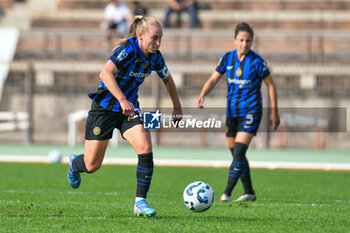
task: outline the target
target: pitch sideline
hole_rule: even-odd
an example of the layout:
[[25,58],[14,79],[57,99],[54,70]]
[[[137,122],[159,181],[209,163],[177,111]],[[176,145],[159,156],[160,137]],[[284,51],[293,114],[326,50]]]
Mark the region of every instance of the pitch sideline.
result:
[[[332,163],[310,162],[289,162],[267,161],[250,161],[251,168],[276,169],[290,169],[313,170],[336,171],[350,171],[350,164],[346,163]],[[229,167],[232,161],[222,160],[207,160],[175,159],[154,159],[155,166],[169,166],[192,167],[204,167],[225,168]],[[18,155],[0,155],[0,162],[7,162],[30,163],[51,163],[49,156]],[[108,157],[104,159],[103,164],[116,165],[134,165],[137,163],[137,159],[129,158],[108,158]],[[61,162],[67,164],[69,161],[69,157],[63,157]]]

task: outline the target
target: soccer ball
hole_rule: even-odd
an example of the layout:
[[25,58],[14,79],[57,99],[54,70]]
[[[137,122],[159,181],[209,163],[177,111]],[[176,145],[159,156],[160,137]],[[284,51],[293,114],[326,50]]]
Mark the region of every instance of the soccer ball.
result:
[[210,208],[214,201],[214,192],[210,185],[204,182],[200,181],[195,181],[197,182],[190,183],[185,189],[183,193],[183,196],[184,202],[188,209],[189,209],[195,212],[202,212],[207,210]]
[[49,158],[49,163],[60,163],[62,159],[62,153],[58,150],[51,150],[48,156]]

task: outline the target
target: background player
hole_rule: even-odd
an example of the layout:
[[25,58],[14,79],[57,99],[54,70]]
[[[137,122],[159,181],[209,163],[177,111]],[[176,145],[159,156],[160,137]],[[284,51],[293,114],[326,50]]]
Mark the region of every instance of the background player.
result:
[[272,112],[270,117],[270,121],[274,130],[276,130],[280,122],[278,112],[276,89],[265,61],[258,54],[251,50],[254,34],[250,25],[246,23],[240,23],[236,26],[234,43],[237,49],[230,52],[225,53],[221,58],[218,65],[207,82],[205,83],[197,100],[197,106],[202,109],[205,97],[214,87],[223,74],[226,73],[228,87],[226,121],[226,136],[228,145],[233,157],[232,163],[229,169],[228,182],[220,201],[229,201],[232,191],[236,184],[240,177],[244,188],[244,194],[235,201],[252,201],[256,200],[256,196],[252,186],[249,164],[246,155],[246,151],[252,139],[256,134],[262,117],[262,98],[260,90],[262,80],[267,85],[271,104]]
[[173,103],[173,120],[177,121],[181,119],[182,112],[180,103],[172,76],[169,73],[167,67],[161,54],[158,50],[161,44],[162,34],[162,27],[159,21],[151,17],[136,16],[129,29],[129,38],[119,40],[116,48],[113,53],[105,64],[99,76],[102,80],[96,92],[88,94],[92,100],[92,105],[86,122],[85,149],[85,153],[78,156],[74,154],[70,159],[70,163],[68,171],[68,181],[73,188],[79,188],[81,180],[80,173],[84,172],[92,173],[98,170],[102,163],[109,140],[112,136],[114,128],[118,128],[123,138],[127,140],[138,154],[137,175],[137,187],[134,211],[135,215],[152,216],[156,215],[156,211],[148,206],[146,198],[151,182],[153,171],[153,157],[151,139],[149,130],[144,129],[139,116],[140,112],[138,98],[138,87],[142,84],[144,80],[154,69],[158,74],[168,91]]

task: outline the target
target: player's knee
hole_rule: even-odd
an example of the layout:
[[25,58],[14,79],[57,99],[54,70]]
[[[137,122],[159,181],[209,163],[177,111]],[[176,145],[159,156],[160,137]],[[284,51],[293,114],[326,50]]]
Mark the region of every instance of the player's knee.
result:
[[246,160],[246,153],[248,146],[241,143],[236,143],[233,151],[233,155],[235,160],[238,161],[242,162]]
[[138,152],[136,153],[140,154],[144,154],[151,153],[152,151],[152,145],[150,144],[142,144],[144,145],[140,145],[138,149]]
[[99,163],[85,163],[86,168],[88,172],[89,173],[93,173],[98,170],[101,166],[101,164]]

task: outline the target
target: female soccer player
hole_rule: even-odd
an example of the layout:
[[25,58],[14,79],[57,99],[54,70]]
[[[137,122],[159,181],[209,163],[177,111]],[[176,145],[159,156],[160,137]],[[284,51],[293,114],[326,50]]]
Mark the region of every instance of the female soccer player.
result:
[[153,172],[153,159],[151,139],[149,131],[143,128],[140,112],[137,92],[139,87],[143,82],[146,77],[150,75],[151,71],[156,71],[167,89],[171,98],[173,105],[173,120],[177,121],[181,120],[182,112],[181,106],[173,79],[167,68],[159,49],[162,37],[162,26],[159,21],[151,17],[136,16],[129,29],[129,38],[119,40],[116,48],[105,64],[100,74],[101,81],[96,93],[89,93],[89,97],[93,100],[86,123],[85,148],[84,154],[71,156],[68,172],[68,180],[71,186],[76,189],[80,186],[81,178],[79,174],[83,172],[92,173],[99,169],[102,163],[109,140],[112,136],[114,128],[118,128],[123,138],[127,140],[138,154],[137,174],[137,188],[134,209],[135,216],[156,216],[156,211],[149,207],[146,197],[150,186]]
[[252,139],[256,134],[262,117],[262,98],[260,90],[262,81],[267,85],[272,109],[270,121],[275,131],[280,123],[278,112],[276,89],[265,61],[258,54],[251,50],[253,39],[253,31],[250,25],[246,23],[240,23],[236,26],[234,43],[237,49],[226,53],[222,56],[216,69],[204,85],[200,94],[197,100],[197,106],[202,109],[205,97],[214,87],[222,75],[226,72],[227,76],[228,91],[227,98],[226,127],[226,136],[228,145],[233,157],[232,163],[229,169],[228,180],[226,188],[220,200],[222,202],[229,201],[233,189],[240,177],[243,184],[244,192],[236,201],[252,201],[256,200],[256,196],[252,186],[248,161],[246,157],[246,151]]

